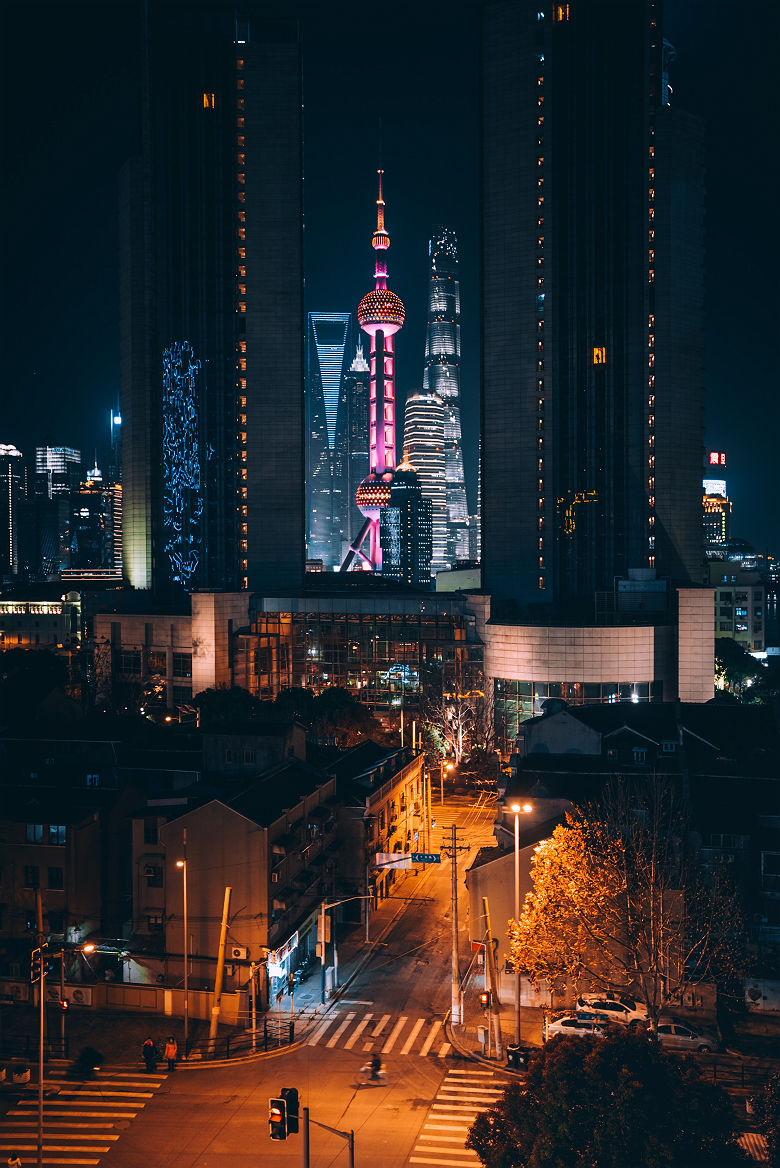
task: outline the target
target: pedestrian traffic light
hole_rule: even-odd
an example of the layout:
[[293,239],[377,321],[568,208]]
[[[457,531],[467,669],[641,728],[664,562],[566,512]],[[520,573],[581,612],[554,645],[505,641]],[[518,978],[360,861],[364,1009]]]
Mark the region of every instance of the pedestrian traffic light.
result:
[[282,1088],[280,1093],[286,1104],[287,1130],[287,1134],[297,1134],[299,1130],[299,1094],[297,1089],[293,1088]]
[[277,1140],[286,1140],[287,1136],[287,1123],[286,1102],[284,1098],[271,1098],[269,1101],[269,1130],[271,1138]]
[[481,1007],[485,1010],[489,1008],[491,1001],[491,992],[486,990],[481,993],[479,998]]

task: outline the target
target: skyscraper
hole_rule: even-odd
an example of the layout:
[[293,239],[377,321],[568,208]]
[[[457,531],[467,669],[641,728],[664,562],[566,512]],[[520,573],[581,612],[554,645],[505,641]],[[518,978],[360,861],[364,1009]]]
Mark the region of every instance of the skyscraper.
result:
[[352,313],[309,313],[307,356],[308,482],[309,486],[307,558],[321,560],[327,569],[337,569],[342,560],[342,544],[347,532],[348,485],[345,481],[348,459],[350,401],[345,392],[346,361],[354,354],[354,327]]
[[0,582],[9,579],[17,574],[19,557],[18,541],[19,505],[21,499],[24,480],[23,458],[21,453],[13,444],[0,444]]
[[406,454],[394,473],[387,507],[382,509],[380,516],[380,530],[382,545],[382,575],[412,585],[431,587],[432,525],[432,504],[424,495],[415,469]]
[[125,572],[132,585],[172,596],[196,589],[273,591],[297,586],[302,579],[305,529],[305,470],[303,432],[301,78],[298,30],[295,23],[270,23],[256,0],[221,0],[185,7],[171,0],[143,6],[145,56],[142,94],[140,154],[125,165],[121,185],[120,226],[121,379]]
[[615,577],[638,571],[684,584],[702,583],[700,472],[702,460],[702,349],[703,147],[699,122],[671,106],[668,67],[674,52],[664,38],[661,0],[592,0],[543,6],[524,0],[487,0],[483,10],[483,367],[482,554],[484,586],[499,603],[572,606],[614,586]]
[[431,571],[435,572],[449,567],[451,560],[448,555],[448,517],[445,467],[444,404],[437,394],[421,392],[409,395],[406,400],[404,415],[404,449],[416,470],[422,493],[431,502],[432,514],[432,540]]
[[345,494],[347,519],[342,550],[342,559],[357,537],[364,521],[356,502],[357,488],[369,472],[369,419],[370,367],[365,359],[362,341],[357,344],[355,356],[343,381],[342,398],[347,438],[346,461],[346,481]]
[[45,476],[49,497],[64,494],[78,487],[81,473],[81,454],[79,450],[62,446],[43,446],[35,448],[35,474]]
[[460,286],[458,272],[457,238],[454,231],[444,226],[435,226],[429,241],[428,308],[423,391],[437,395],[443,403],[443,412],[447,521],[447,539],[446,564],[470,557],[468,524],[469,520],[464,474],[460,409]]

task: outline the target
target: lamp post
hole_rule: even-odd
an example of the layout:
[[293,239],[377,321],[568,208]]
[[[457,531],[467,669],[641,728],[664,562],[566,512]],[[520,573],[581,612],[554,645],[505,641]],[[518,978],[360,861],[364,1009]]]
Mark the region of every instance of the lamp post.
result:
[[188,1058],[189,1003],[188,998],[188,919],[187,886],[186,832],[186,828],[184,828],[183,846],[184,858],[176,861],[176,867],[182,870],[183,880],[183,908],[184,954],[184,1060]]
[[[513,803],[510,808],[514,815],[514,919],[519,922],[520,914],[520,860],[519,837],[519,817],[521,813],[529,814],[533,809],[532,805],[528,803],[521,804]],[[515,1023],[514,1044],[519,1047],[521,1032],[520,1006],[521,988],[521,974],[518,970],[516,988]]]

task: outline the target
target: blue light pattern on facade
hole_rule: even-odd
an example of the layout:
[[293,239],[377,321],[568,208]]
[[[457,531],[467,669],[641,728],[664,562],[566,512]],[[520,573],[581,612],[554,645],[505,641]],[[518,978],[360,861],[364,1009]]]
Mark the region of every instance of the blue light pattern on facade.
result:
[[327,428],[328,444],[332,450],[334,446],[338,405],[343,372],[348,327],[350,322],[350,314],[311,313],[310,316],[319,367]]
[[163,520],[165,536],[165,553],[168,557],[172,579],[185,585],[189,583],[199,564],[201,542],[200,519],[203,509],[198,434],[198,376],[201,370],[201,362],[195,358],[191,345],[187,341],[174,343],[163,351],[163,399],[162,403],[163,451]]

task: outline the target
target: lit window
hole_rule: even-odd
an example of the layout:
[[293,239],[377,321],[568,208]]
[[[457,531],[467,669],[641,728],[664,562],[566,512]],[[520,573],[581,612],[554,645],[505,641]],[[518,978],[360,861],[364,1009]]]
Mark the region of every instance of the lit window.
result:
[[236,83],[236,88],[242,91],[245,87],[245,80],[242,78],[237,78]]
[[238,301],[237,311],[240,313],[246,313],[246,303],[242,301]]
[[245,265],[238,265],[238,276],[242,278],[246,278],[246,269]]
[[246,296],[246,285],[242,283],[238,285],[238,292],[240,296]]
[[606,348],[603,346],[598,346],[593,348],[592,353],[592,361],[593,365],[606,364]]
[[[244,226],[240,226],[237,230],[238,238],[242,240],[246,240],[246,229]],[[245,258],[245,249],[239,248],[239,255],[243,258]]]
[[236,119],[236,124],[238,128],[243,129],[245,126],[245,118],[242,116],[238,116]]
[[245,135],[237,135],[236,142],[238,147],[245,147]]
[[203,109],[215,109],[215,93],[204,93],[202,98],[203,104]]
[[540,589],[544,589],[544,577],[540,576],[538,578],[538,588]]
[[240,208],[237,213],[237,218],[240,223],[246,223],[246,211]]
[[242,97],[238,97],[236,103],[236,108],[240,110],[244,110],[245,106],[245,99]]
[[244,185],[245,183],[245,172],[237,172],[237,180],[239,184]]
[[243,70],[244,66],[244,60],[240,58],[236,58],[236,68],[239,70]]
[[240,189],[237,193],[238,201],[242,204],[246,202],[246,192]]
[[240,340],[238,343],[238,351],[241,353],[246,353],[247,349],[247,344],[245,340]]

